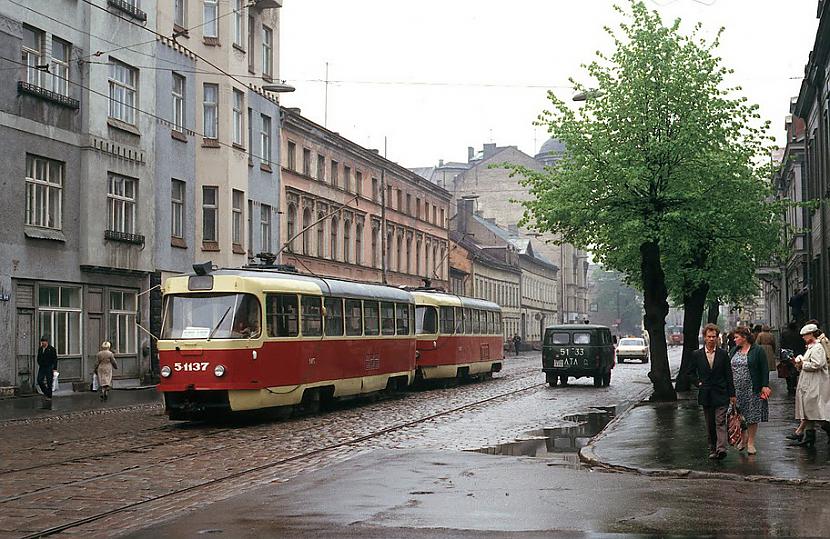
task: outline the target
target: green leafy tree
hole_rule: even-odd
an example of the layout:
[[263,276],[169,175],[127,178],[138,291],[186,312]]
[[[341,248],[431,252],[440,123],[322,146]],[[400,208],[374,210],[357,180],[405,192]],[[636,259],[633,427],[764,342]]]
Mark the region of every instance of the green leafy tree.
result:
[[[594,96],[576,111],[549,91],[552,108],[539,117],[552,135],[564,143],[568,151],[558,163],[540,172],[517,166],[511,166],[531,192],[522,226],[558,233],[563,241],[592,250],[600,262],[629,276],[643,292],[644,324],[650,335],[664,335],[669,293],[667,271],[685,267],[696,276],[696,266],[711,267],[711,249],[701,263],[694,258],[697,244],[706,252],[710,229],[699,225],[722,217],[720,211],[736,195],[735,188],[755,190],[763,186],[764,168],[758,165],[768,139],[764,134],[767,126],[758,129],[757,107],[748,104],[735,88],[724,88],[724,79],[729,72],[715,53],[719,38],[709,41],[699,36],[700,24],[687,36],[680,31],[680,20],[667,25],[641,2],[631,2],[629,9],[615,8],[625,19],[616,30],[607,29],[616,47],[609,56],[598,52],[596,60],[585,66],[593,89],[573,81],[576,88]],[[654,386],[653,400],[674,400],[665,339],[650,339],[652,365],[649,376]],[[724,201],[713,208],[711,201]]]

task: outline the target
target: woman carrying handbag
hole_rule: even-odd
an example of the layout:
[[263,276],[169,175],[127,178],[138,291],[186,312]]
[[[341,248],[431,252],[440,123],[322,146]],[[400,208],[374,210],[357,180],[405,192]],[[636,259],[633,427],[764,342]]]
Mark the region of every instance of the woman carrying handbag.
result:
[[816,439],[815,423],[820,422],[825,424],[830,418],[830,374],[826,354],[824,348],[816,339],[822,334],[815,324],[806,324],[800,332],[807,346],[805,354],[796,358],[795,366],[801,371],[795,397],[795,418],[802,420],[804,425],[804,437],[796,446],[812,447],[815,443]]

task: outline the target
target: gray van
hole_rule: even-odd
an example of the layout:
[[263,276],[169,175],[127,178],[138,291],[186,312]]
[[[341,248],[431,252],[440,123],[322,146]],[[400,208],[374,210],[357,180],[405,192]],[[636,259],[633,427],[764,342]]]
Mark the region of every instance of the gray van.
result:
[[542,350],[542,369],[546,376],[546,382],[553,388],[559,382],[566,386],[569,378],[592,377],[596,388],[610,385],[611,371],[615,362],[614,338],[607,326],[587,324],[563,324],[547,327],[545,331]]

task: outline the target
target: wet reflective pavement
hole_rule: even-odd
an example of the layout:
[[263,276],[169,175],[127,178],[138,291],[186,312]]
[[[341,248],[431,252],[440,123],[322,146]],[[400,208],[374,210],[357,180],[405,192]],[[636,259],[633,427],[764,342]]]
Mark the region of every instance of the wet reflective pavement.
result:
[[33,419],[57,416],[77,412],[93,412],[97,410],[120,408],[141,405],[161,405],[162,399],[155,387],[144,388],[116,389],[111,390],[107,401],[100,401],[97,393],[91,392],[64,393],[54,395],[50,402],[44,400],[40,395],[34,396],[0,399],[0,421]]
[[769,422],[760,425],[756,441],[757,455],[749,455],[731,448],[726,458],[720,461],[708,459],[708,449],[702,409],[697,403],[695,391],[680,396],[677,403],[642,404],[634,408],[616,422],[593,443],[591,448],[597,460],[609,465],[644,470],[695,471],[733,474],[740,477],[759,476],[789,480],[830,481],[830,454],[827,435],[818,428],[816,446],[810,449],[795,446],[785,438],[798,424],[793,418],[794,410],[792,397],[787,395],[784,381],[772,377],[771,385],[774,392],[769,405]]

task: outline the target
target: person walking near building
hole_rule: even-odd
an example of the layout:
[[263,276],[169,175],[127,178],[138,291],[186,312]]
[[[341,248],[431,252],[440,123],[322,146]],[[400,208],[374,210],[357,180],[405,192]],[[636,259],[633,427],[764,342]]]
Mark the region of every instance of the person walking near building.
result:
[[770,326],[764,324],[760,333],[756,337],[755,343],[763,349],[766,355],[769,371],[776,371],[776,343],[775,338],[770,331]]
[[690,370],[690,375],[697,380],[698,392],[698,403],[703,407],[706,424],[710,459],[723,459],[727,454],[728,435],[726,418],[728,404],[736,402],[735,387],[733,381],[733,375],[729,357],[726,351],[718,347],[719,329],[715,324],[710,323],[703,328],[704,346],[693,353],[693,358]]
[[790,321],[781,333],[780,343],[782,350],[788,350],[792,353],[782,353],[780,361],[783,365],[781,370],[786,376],[787,389],[789,394],[795,394],[799,373],[791,359],[804,354],[806,350],[803,340],[799,334],[799,329],[795,321]]
[[795,417],[803,421],[804,438],[794,445],[810,447],[814,445],[816,440],[815,424],[820,421],[823,429],[827,430],[827,422],[830,418],[830,374],[825,349],[817,340],[822,334],[815,324],[806,324],[800,332],[806,344],[807,350],[804,355],[796,358],[795,366],[801,371],[795,398]]
[[111,350],[111,343],[105,340],[101,345],[101,349],[97,354],[97,358],[96,373],[98,377],[99,385],[99,396],[102,401],[107,400],[110,388],[112,382],[113,370],[118,368],[113,352]]
[[49,335],[43,335],[40,340],[40,345],[38,349],[37,356],[38,371],[36,381],[45,399],[51,400],[53,392],[53,384],[54,374],[58,368],[58,359],[56,349],[49,344]]
[[736,346],[731,353],[731,360],[737,403],[746,420],[749,428],[743,433],[742,442],[738,447],[739,451],[745,449],[750,456],[756,454],[755,440],[760,422],[768,422],[768,397],[772,394],[769,385],[769,370],[766,355],[760,347],[752,343],[750,331],[746,327],[742,326],[735,329],[734,336]]
[[512,339],[516,356],[518,356],[521,342],[522,340],[520,336],[519,336],[517,332]]

